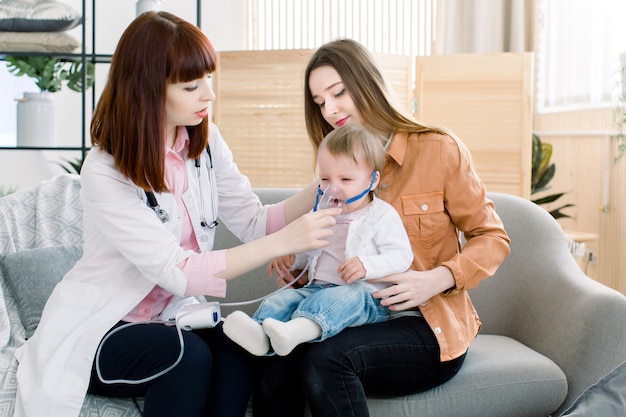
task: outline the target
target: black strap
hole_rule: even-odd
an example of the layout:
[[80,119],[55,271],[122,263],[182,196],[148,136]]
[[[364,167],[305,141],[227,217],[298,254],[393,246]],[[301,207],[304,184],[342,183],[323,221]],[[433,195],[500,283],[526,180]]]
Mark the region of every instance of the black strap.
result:
[[213,169],[213,165],[212,156],[209,144],[207,143],[206,149],[209,159],[209,165],[210,169]]
[[[160,207],[153,191],[147,191],[146,189],[145,194],[147,198],[147,203],[149,207],[159,214],[157,210],[160,210]],[[207,144],[206,149],[209,159],[209,163],[210,169],[213,169],[213,165],[212,156],[209,144]],[[200,167],[200,157],[195,160],[196,167]]]
[[148,191],[146,190],[145,192],[147,199],[148,206],[153,209],[159,206],[159,205],[155,196],[153,192],[152,191]]

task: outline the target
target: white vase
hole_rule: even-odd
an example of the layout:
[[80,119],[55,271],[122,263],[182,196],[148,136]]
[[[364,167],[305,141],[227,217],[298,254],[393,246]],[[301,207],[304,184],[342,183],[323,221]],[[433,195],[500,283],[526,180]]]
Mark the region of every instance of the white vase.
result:
[[136,16],[138,16],[145,12],[150,11],[159,11],[161,7],[161,0],[138,0],[136,3]]
[[51,97],[51,93],[47,92],[41,92],[35,93],[29,92],[25,92],[22,99],[18,99],[17,110],[17,147],[51,147],[56,146],[55,107]]

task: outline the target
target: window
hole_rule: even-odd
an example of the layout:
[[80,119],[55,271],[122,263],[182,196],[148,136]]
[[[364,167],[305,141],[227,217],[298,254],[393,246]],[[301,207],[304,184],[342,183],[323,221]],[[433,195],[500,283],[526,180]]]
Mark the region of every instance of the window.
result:
[[434,38],[437,4],[437,0],[299,0],[248,0],[248,49],[253,50],[288,49],[313,49],[328,41],[341,37],[350,37],[360,42],[373,52],[415,56],[430,55]]
[[537,111],[594,106],[610,106],[616,93],[620,75],[620,54],[626,53],[626,2],[622,0],[597,0],[592,2],[585,0],[538,0],[537,61]]

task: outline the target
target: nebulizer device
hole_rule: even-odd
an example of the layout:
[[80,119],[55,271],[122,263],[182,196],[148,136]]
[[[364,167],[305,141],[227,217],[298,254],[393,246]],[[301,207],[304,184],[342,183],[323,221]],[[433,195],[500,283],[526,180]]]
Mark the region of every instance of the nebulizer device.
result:
[[[113,330],[103,338],[96,352],[96,370],[99,380],[106,384],[115,384],[119,383],[130,384],[142,384],[158,378],[173,369],[182,359],[184,352],[184,342],[182,330],[187,331],[214,327],[222,320],[220,307],[220,303],[216,301],[200,301],[172,307],[179,310],[174,314],[169,314],[165,311],[161,316],[161,320],[137,323],[127,323]],[[135,380],[121,379],[106,379],[102,376],[99,359],[102,347],[107,339],[117,332],[129,326],[155,323],[169,325],[175,325],[180,343],[180,352],[178,357],[172,365],[157,373],[144,378]],[[329,208],[343,208],[342,213],[346,213],[348,204],[361,198],[368,192],[369,188],[359,195],[346,200],[339,188],[333,185],[328,185],[323,192],[319,185],[313,211]],[[238,302],[222,303],[221,306],[238,306],[256,303],[281,291],[291,286],[301,278],[308,269],[312,258],[320,254],[323,249],[319,248],[309,252],[306,266],[295,278],[284,286],[268,294],[253,300]],[[191,300],[189,297],[181,300]]]

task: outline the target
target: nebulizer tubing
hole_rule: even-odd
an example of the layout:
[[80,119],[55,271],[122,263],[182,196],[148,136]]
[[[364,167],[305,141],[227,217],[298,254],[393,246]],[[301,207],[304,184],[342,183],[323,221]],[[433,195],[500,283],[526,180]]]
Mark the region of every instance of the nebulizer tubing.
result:
[[238,302],[220,303],[221,306],[240,306],[244,305],[253,304],[262,301],[267,298],[291,286],[299,280],[304,274],[308,270],[310,263],[310,257],[306,265],[300,273],[292,280],[285,285],[270,293],[255,299],[251,300],[244,301]]
[[[175,324],[180,346],[180,351],[179,355],[172,365],[150,376],[138,380],[118,379],[105,379],[102,375],[99,359],[103,345],[111,336],[121,330],[135,325],[152,324],[156,324],[172,326],[172,322],[159,320],[154,320],[143,322],[132,322],[126,323],[116,328],[104,336],[97,349],[95,363],[97,376],[102,383],[107,384],[125,384],[136,385],[146,383],[155,379],[165,374],[177,366],[180,362],[184,354],[184,340],[181,328],[178,323]],[[291,286],[301,278],[308,269],[310,264],[310,258],[306,265],[300,273],[292,280],[284,286],[268,294],[253,300],[238,302],[220,303],[221,306],[238,306],[256,303],[281,291]]]
[[159,372],[150,376],[138,380],[118,379],[105,379],[102,375],[99,359],[103,345],[112,335],[125,328],[136,325],[152,324],[171,325],[169,322],[157,320],[151,320],[153,321],[141,322],[129,322],[116,328],[104,336],[98,347],[95,360],[96,372],[100,381],[105,384],[129,384],[133,385],[142,384],[153,380],[167,373],[179,364],[184,354],[184,341],[181,328],[176,323],[176,328],[179,340],[180,347],[180,351],[179,355],[173,364]]

